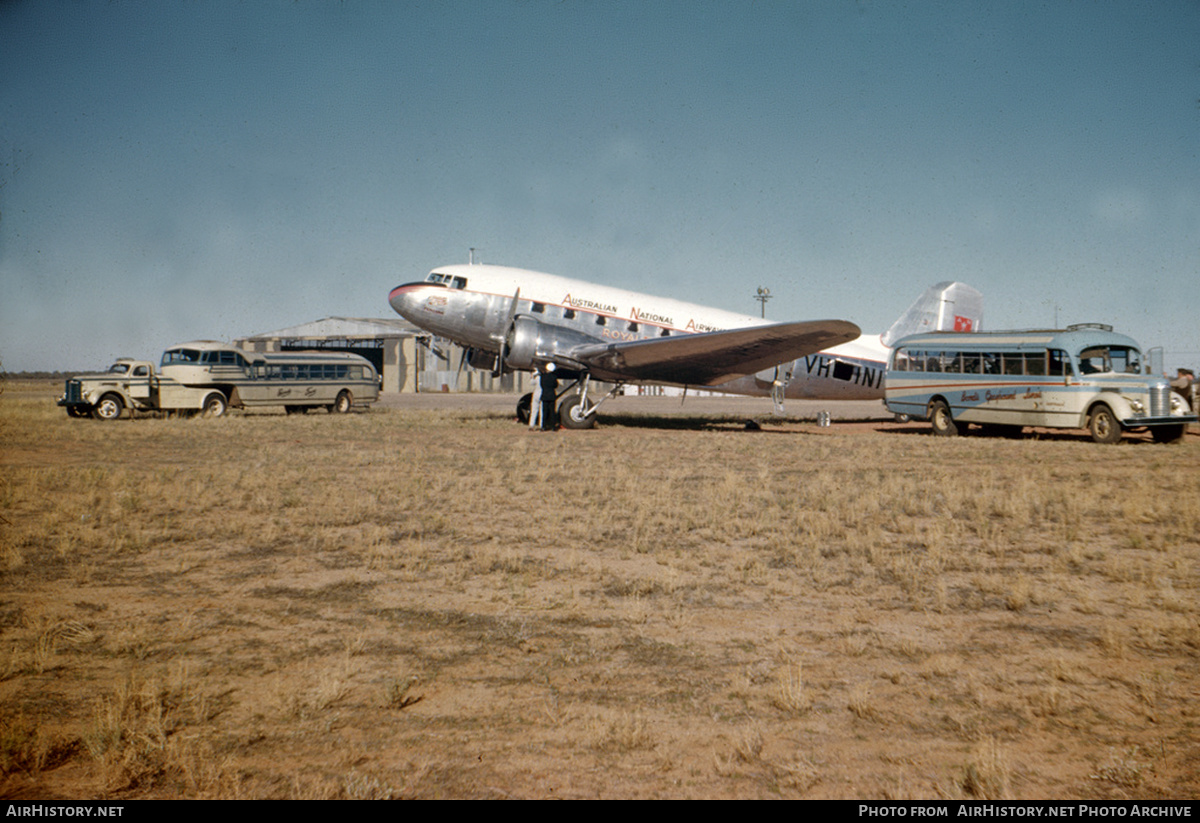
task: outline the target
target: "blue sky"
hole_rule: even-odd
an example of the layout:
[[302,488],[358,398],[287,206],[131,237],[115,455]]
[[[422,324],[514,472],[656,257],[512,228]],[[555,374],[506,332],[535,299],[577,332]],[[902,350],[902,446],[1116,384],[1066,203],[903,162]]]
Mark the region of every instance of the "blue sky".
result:
[[171,343],[198,338],[229,339],[333,315],[390,316],[387,291],[444,263],[465,262],[471,246],[481,261],[526,267],[754,314],[756,287],[771,288],[768,316],[780,320],[843,318],[882,332],[928,284],[956,278],[983,290],[989,329],[1101,321],[1167,352],[1167,366],[1200,365],[1200,2],[591,2],[519,0],[488,2],[38,2],[0,2],[0,361],[6,370],[100,368],[119,355],[155,357]]

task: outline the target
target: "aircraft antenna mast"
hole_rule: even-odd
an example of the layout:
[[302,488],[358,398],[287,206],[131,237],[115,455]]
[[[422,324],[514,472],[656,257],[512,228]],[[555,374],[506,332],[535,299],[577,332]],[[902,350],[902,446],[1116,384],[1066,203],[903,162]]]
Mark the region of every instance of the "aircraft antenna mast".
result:
[[768,287],[758,286],[754,299],[760,302],[761,308],[761,317],[765,320],[765,308],[766,302],[770,300],[772,296]]

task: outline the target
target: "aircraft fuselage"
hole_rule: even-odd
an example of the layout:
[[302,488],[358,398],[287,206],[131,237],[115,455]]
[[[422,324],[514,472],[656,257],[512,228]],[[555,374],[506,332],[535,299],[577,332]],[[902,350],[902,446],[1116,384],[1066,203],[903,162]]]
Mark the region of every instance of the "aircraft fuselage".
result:
[[[404,284],[393,289],[388,300],[395,311],[418,327],[476,351],[499,355],[515,315],[534,317],[542,325],[555,327],[566,341],[620,343],[742,328],[773,325],[761,318],[529,270],[487,265],[453,265],[435,268],[427,280]],[[784,396],[791,398],[864,399],[883,398],[882,373],[888,350],[877,335],[863,337],[784,364],[779,370],[792,372]],[[769,396],[778,374],[774,368],[704,388],[736,394]]]

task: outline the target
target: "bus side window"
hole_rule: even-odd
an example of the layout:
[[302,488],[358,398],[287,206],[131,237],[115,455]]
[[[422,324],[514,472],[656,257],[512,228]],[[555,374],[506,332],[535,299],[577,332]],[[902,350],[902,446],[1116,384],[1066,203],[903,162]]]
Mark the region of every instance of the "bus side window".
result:
[[1004,375],[1024,375],[1023,357],[1021,352],[1007,352],[1002,355],[1003,365]]
[[1048,375],[1056,377],[1065,377],[1071,375],[1070,360],[1065,351],[1055,349],[1048,351]]
[[1041,376],[1046,374],[1046,353],[1045,350],[1037,352],[1027,352],[1025,361],[1026,373],[1033,376]]

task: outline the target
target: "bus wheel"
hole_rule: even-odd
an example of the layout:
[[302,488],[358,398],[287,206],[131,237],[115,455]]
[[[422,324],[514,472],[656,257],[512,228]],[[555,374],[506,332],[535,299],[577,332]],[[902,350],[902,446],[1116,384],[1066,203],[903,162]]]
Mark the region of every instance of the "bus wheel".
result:
[[1160,426],[1151,428],[1152,439],[1157,443],[1174,443],[1182,440],[1185,433],[1185,424],[1178,424],[1176,425]]
[[202,416],[206,418],[218,418],[225,414],[227,407],[227,403],[225,397],[217,391],[207,396],[204,401],[202,408]]
[[930,404],[928,416],[935,435],[946,437],[956,436],[959,432],[958,427],[951,415],[949,407],[944,401],[938,400]]
[[342,414],[347,413],[351,410],[352,404],[352,396],[349,391],[343,390],[338,395],[334,403],[330,407],[331,413],[335,413]]
[[516,413],[517,421],[523,425],[528,425],[531,417],[532,399],[532,392],[522,396],[519,400],[516,409]]
[[1122,437],[1122,426],[1113,413],[1107,406],[1101,405],[1095,409],[1089,422],[1089,429],[1094,442],[1105,444],[1113,444],[1119,442]]
[[94,419],[104,421],[109,421],[118,419],[121,415],[124,407],[121,399],[118,395],[112,394],[106,394],[100,400],[93,409],[91,414]]

